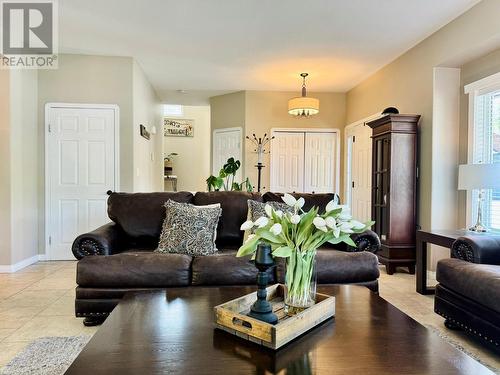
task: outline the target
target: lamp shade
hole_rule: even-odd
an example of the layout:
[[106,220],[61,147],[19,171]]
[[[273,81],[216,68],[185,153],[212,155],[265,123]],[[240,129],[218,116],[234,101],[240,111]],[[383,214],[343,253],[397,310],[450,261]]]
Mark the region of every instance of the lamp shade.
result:
[[293,98],[288,101],[288,113],[295,116],[307,116],[314,115],[319,113],[319,100],[315,98],[303,96],[301,97],[297,97]]
[[458,190],[488,189],[493,189],[500,188],[500,164],[468,164],[464,165],[459,165],[458,178]]

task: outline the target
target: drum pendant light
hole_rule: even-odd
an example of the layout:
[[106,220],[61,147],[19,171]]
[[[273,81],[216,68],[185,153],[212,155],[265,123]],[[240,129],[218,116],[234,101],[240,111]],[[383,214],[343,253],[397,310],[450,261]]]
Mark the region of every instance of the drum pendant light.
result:
[[302,96],[293,98],[288,101],[288,114],[298,117],[308,117],[319,113],[319,100],[311,97],[307,97],[306,90],[306,85],[305,80],[309,73],[302,73],[299,75],[303,78],[302,91]]

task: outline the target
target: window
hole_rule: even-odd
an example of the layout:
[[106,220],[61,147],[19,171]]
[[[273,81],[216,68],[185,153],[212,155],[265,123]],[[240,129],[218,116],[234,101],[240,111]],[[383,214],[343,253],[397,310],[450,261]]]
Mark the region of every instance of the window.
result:
[[[470,109],[474,115],[470,119],[471,126],[469,127],[469,131],[472,136],[469,145],[469,163],[500,163],[500,77],[495,75],[469,85],[474,87],[471,91],[466,85],[466,93],[468,92],[470,96]],[[484,190],[483,211],[483,224],[489,228],[500,231],[500,189]],[[477,205],[478,191],[473,191],[471,196],[472,210],[471,214],[477,212]]]
[[184,113],[183,109],[184,109],[182,105],[170,104],[165,104],[164,107],[164,116],[183,117]]

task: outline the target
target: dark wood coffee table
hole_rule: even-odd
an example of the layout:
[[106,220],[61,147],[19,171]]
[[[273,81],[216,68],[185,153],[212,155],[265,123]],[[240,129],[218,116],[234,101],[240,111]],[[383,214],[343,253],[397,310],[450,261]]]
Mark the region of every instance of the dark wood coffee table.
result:
[[286,374],[440,374],[492,374],[489,370],[447,343],[439,337],[366,288],[357,286],[319,286],[320,292],[336,296],[336,319],[328,321],[279,350],[275,352],[213,328],[213,306],[251,292],[253,288],[245,287],[203,288],[180,288],[170,289],[166,292],[147,292],[127,295],[101,327],[68,370],[67,374],[179,374],[254,374],[275,373],[284,370]]

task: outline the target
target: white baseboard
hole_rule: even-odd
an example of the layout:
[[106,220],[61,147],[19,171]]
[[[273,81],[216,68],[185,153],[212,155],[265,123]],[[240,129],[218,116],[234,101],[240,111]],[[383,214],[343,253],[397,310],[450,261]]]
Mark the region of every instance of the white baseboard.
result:
[[427,270],[427,278],[429,279],[436,280],[436,272],[434,271]]
[[[26,267],[39,261],[41,256],[39,255],[35,255],[35,256],[25,259],[12,265],[0,265],[0,273],[13,273],[18,271]],[[42,256],[45,258],[45,255]]]

